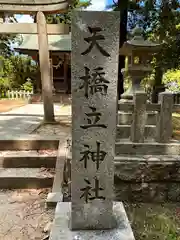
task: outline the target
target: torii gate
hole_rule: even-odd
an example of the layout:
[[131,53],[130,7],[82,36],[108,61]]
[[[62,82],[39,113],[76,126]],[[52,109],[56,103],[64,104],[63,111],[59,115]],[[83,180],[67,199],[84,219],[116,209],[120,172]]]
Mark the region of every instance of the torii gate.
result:
[[52,89],[51,68],[49,58],[48,39],[48,35],[52,35],[67,34],[69,33],[69,25],[63,24],[46,24],[45,13],[61,13],[67,11],[69,6],[70,0],[0,0],[0,13],[19,13],[24,14],[37,13],[37,23],[2,23],[0,27],[0,34],[38,34],[39,50],[39,57],[41,77],[42,89],[44,108],[44,122],[54,122],[54,115],[53,98]]

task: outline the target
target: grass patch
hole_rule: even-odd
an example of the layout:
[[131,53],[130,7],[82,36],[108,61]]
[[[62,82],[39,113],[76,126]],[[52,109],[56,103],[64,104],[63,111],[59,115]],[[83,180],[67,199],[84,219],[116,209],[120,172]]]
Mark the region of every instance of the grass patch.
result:
[[125,206],[135,237],[135,239],[140,240],[180,240],[180,204],[164,204],[160,205],[150,204],[125,204]]

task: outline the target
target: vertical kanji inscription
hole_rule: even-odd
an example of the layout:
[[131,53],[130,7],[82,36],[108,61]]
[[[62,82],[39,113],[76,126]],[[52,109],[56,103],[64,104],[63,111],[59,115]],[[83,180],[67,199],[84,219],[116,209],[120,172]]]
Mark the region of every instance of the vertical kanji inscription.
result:
[[107,57],[110,57],[110,54],[103,49],[98,41],[106,40],[105,39],[105,37],[101,34],[96,34],[102,31],[102,28],[100,27],[92,27],[88,26],[88,28],[89,32],[93,35],[90,37],[84,38],[84,40],[88,43],[90,43],[90,45],[85,51],[80,54],[84,55],[89,54],[95,45],[98,50],[99,50],[101,54]]

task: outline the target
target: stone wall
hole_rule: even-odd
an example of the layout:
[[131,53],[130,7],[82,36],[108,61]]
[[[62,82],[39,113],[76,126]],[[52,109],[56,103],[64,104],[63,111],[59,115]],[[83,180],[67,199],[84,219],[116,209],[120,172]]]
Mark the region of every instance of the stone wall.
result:
[[154,160],[148,161],[141,161],[125,163],[115,167],[115,176],[114,181],[115,201],[142,202],[152,202],[156,203],[169,202],[180,202],[180,156],[175,158],[169,157],[169,160],[167,157],[157,158],[153,157]]

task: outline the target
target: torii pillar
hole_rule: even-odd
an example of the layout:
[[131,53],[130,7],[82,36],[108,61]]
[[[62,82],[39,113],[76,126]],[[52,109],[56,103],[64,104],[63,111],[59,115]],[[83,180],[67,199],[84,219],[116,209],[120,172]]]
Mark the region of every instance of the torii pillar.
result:
[[53,95],[52,88],[51,69],[50,62],[48,42],[47,28],[45,16],[43,12],[38,12],[37,15],[37,27],[38,33],[39,53],[39,60],[41,77],[42,89],[43,98],[44,106],[44,121],[47,122],[55,122],[54,115]]

